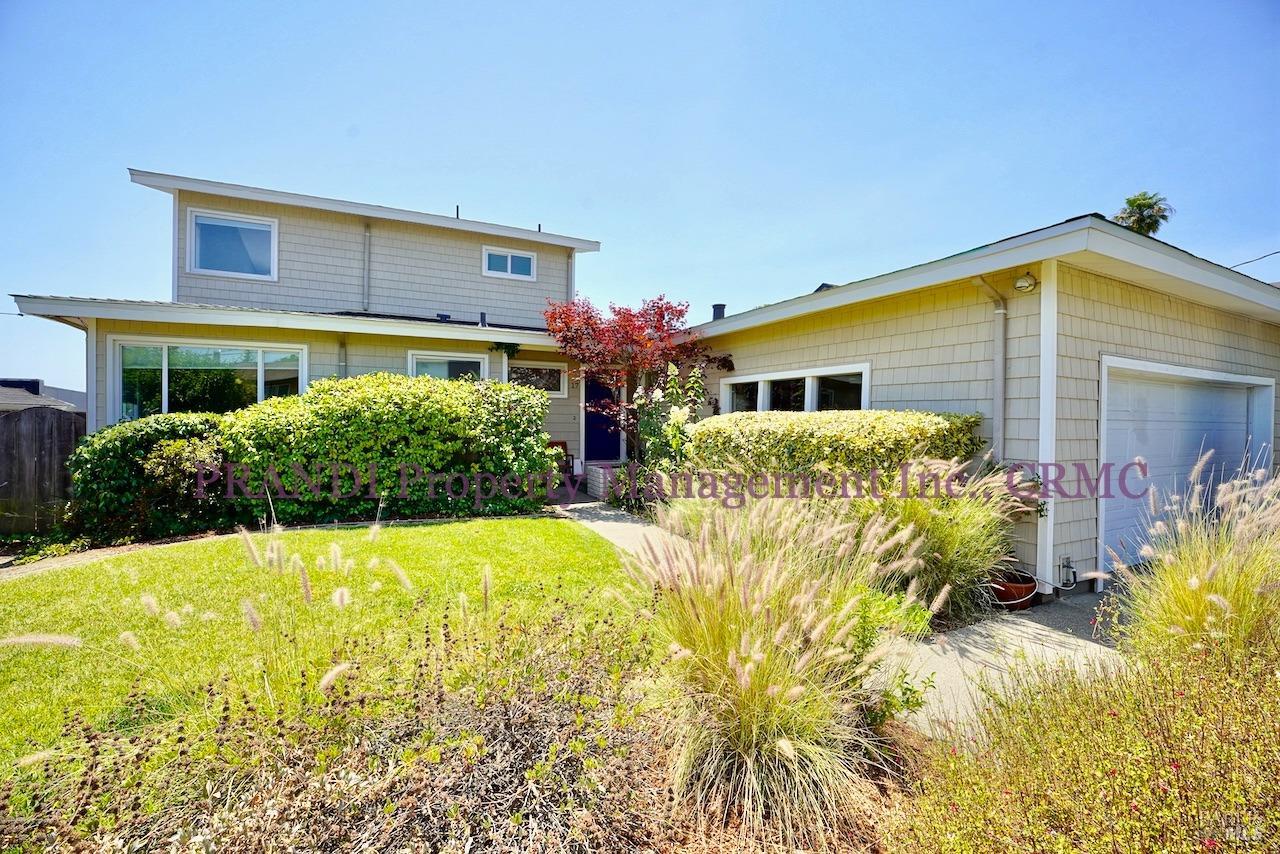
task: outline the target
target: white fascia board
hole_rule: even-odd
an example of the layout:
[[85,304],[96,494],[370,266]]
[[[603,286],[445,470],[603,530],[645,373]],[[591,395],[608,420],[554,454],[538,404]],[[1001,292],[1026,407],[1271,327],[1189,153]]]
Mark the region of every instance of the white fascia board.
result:
[[234,184],[145,171],[129,168],[131,182],[170,193],[184,191],[349,214],[361,217],[415,223],[444,229],[516,239],[574,249],[579,252],[600,251],[600,242],[535,230],[370,204],[333,199]]
[[954,280],[964,280],[995,270],[1013,267],[1084,250],[1086,246],[1087,223],[1080,221],[1071,221],[1044,230],[936,261],[766,306],[694,327],[694,331],[704,337],[717,336],[787,319],[894,295]]
[[1237,272],[1197,257],[1175,247],[1145,238],[1115,224],[1095,220],[1088,233],[1087,251],[1136,265],[1216,291],[1226,296],[1246,301],[1273,311],[1280,311],[1280,289]]
[[13,295],[22,314],[58,319],[71,317],[170,323],[181,323],[340,332],[374,335],[390,335],[429,339],[491,342],[498,340],[536,349],[550,350],[559,349],[550,334],[535,331],[408,321],[383,318],[368,318],[178,304],[142,304],[120,301],[94,300],[60,297]]

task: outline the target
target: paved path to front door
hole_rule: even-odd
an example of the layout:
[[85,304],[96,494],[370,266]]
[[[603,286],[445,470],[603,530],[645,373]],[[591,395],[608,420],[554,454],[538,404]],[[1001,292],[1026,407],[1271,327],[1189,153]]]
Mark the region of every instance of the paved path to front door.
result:
[[[942,735],[952,727],[969,721],[981,703],[983,683],[995,685],[1015,666],[1062,664],[1077,668],[1117,664],[1120,659],[1116,651],[1093,637],[1092,621],[1099,596],[1082,593],[1021,612],[995,615],[974,625],[935,635],[921,642],[905,642],[895,651],[894,662],[906,668],[917,682],[932,676],[935,685],[926,695],[924,707],[909,719],[916,728],[933,735]],[[654,525],[636,516],[598,502],[559,506],[557,512],[584,525],[622,550],[638,553],[646,541],[658,541],[670,535]]]

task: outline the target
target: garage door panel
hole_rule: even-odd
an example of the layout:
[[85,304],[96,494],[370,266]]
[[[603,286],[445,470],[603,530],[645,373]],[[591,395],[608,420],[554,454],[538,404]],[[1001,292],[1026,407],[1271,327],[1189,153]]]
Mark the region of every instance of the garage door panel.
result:
[[[1148,464],[1148,478],[1138,486],[1151,486],[1161,491],[1185,492],[1189,473],[1206,450],[1215,450],[1209,476],[1233,472],[1244,458],[1248,439],[1248,389],[1242,386],[1118,372],[1109,374],[1106,406],[1106,461],[1117,468],[1141,456]],[[1144,540],[1148,521],[1147,500],[1118,496],[1102,499],[1105,507],[1103,542],[1127,560],[1133,559]]]

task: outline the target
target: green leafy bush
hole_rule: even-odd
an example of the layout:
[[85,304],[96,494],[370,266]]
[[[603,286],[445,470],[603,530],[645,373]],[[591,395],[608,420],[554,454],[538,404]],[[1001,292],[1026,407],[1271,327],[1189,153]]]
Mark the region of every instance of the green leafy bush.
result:
[[[548,448],[544,424],[549,399],[544,392],[509,384],[415,378],[391,374],[372,374],[349,379],[316,379],[303,395],[272,398],[226,415],[198,414],[156,415],[108,427],[89,436],[70,460],[76,498],[71,509],[74,529],[98,542],[153,538],[217,529],[261,519],[303,524],[400,516],[495,514],[531,509],[539,504],[547,472],[555,470],[555,451]],[[451,498],[446,483],[430,474],[494,475],[481,486],[480,502],[457,481]],[[495,480],[509,475],[534,479],[505,490]],[[234,479],[227,476],[227,464],[236,467]],[[377,488],[369,486],[372,469]]]
[[[920,634],[928,624],[928,613],[922,607],[875,590],[882,574],[909,570],[916,550],[909,533],[873,519],[856,526],[841,523],[841,508],[833,503],[762,500],[743,512],[704,501],[694,538],[670,537],[636,564],[636,577],[655,597],[656,625],[670,645],[674,680],[672,780],[677,797],[729,825],[741,825],[786,847],[824,847],[866,820],[867,789],[886,752],[877,728],[902,709],[914,707],[920,695],[897,674],[878,671],[890,636]],[[659,513],[668,530],[685,534],[690,518]],[[905,545],[901,558],[885,559],[884,554]]]
[[[247,466],[250,484],[260,484],[273,466],[284,492],[298,497],[279,501],[274,487],[266,491],[273,497],[251,500],[255,513],[288,523],[374,517],[381,503],[383,516],[513,512],[538,506],[538,501],[524,496],[508,497],[497,491],[475,508],[473,495],[449,498],[443,482],[436,482],[435,498],[428,494],[432,483],[416,479],[417,469],[426,474],[461,473],[544,477],[555,465],[544,426],[549,401],[546,393],[513,384],[448,380],[383,373],[350,378],[317,380],[300,396],[272,398],[225,416],[220,433],[228,460]],[[373,465],[378,487],[370,494],[368,471]],[[338,466],[339,497],[333,495],[334,466]],[[340,464],[349,464],[362,473],[360,482]],[[315,490],[299,472],[319,481]],[[409,496],[399,497],[403,484]]]
[[1000,851],[1089,852],[1140,852],[1271,851],[1280,832],[1280,730],[1280,674],[1263,662],[1208,655],[1195,659],[1152,659],[1139,666],[1111,672],[1080,672],[1068,667],[1039,672],[1018,671],[1002,695],[992,692],[970,739],[937,746],[921,786],[887,834],[885,850],[958,854]]
[[812,474],[823,470],[848,471],[869,474],[873,469],[890,473],[906,461],[919,457],[968,460],[981,449],[981,442],[975,433],[982,416],[893,410],[863,410],[857,411],[793,412],[744,412],[711,417],[691,426],[688,456],[692,465],[704,469],[734,469],[745,473],[780,472],[791,474]]
[[194,469],[189,469],[185,483],[178,484],[184,463],[198,453],[216,456],[216,438],[221,420],[219,415],[182,413],[154,415],[114,425],[87,436],[68,459],[75,496],[70,509],[70,526],[98,543],[129,539],[149,539],[227,526],[231,508],[219,502],[198,502],[194,497]]

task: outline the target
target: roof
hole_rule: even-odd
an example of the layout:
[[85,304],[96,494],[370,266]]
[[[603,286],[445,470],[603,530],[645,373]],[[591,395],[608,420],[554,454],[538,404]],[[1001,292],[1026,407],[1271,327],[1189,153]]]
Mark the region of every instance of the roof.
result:
[[68,411],[76,411],[76,406],[66,401],[40,394],[35,394],[24,388],[0,386],[0,411],[13,411],[42,406]]
[[569,248],[579,252],[598,252],[601,244],[597,241],[534,230],[384,206],[321,197],[135,169],[129,168],[129,174],[134,183],[168,192],[185,191],[349,214],[366,218],[406,222],[452,230],[528,241]]
[[547,331],[526,327],[492,324],[481,326],[477,323],[344,312],[336,313],[296,311],[161,301],[18,294],[11,294],[23,314],[44,317],[80,326],[79,321],[90,318],[292,329],[491,342],[496,339],[540,349],[554,349],[555,343]]
[[1163,241],[1134,232],[1097,213],[1090,213],[919,265],[838,286],[824,287],[806,294],[699,325],[694,329],[703,336],[721,335],[793,318],[1058,257],[1072,264],[1196,302],[1280,324],[1280,288],[1202,258]]

